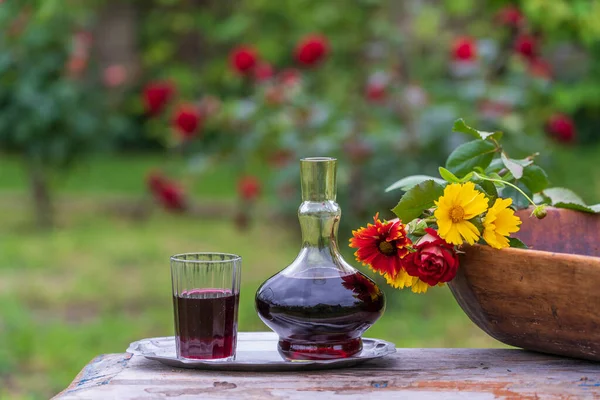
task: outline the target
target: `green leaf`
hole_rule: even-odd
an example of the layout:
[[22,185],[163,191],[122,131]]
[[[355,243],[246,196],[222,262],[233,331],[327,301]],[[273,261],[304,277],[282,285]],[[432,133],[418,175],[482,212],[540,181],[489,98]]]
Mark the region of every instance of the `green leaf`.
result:
[[578,204],[584,206],[586,206],[585,202],[576,194],[572,191],[568,189],[559,187],[556,187],[543,190],[543,194],[550,199],[552,205],[559,203],[567,203]]
[[478,216],[475,217],[469,220],[477,229],[479,232],[483,232],[484,229],[483,224],[482,218]]
[[569,209],[579,211],[590,213],[594,213],[595,214],[600,213],[600,204],[592,205],[594,206],[583,205],[575,203],[570,203],[560,202],[552,205],[555,207]]
[[523,167],[526,167],[532,164],[533,164],[533,160],[526,158],[524,159],[510,159],[514,162],[518,164]]
[[385,189],[385,193],[393,190],[400,189],[404,191],[407,191],[416,185],[427,180],[432,180],[440,184],[445,184],[446,182],[442,179],[437,178],[425,175],[416,175],[412,176],[408,176],[396,182]]
[[528,246],[519,239],[517,238],[509,237],[509,246],[513,248],[528,249]]
[[505,167],[511,172],[515,179],[520,179],[523,175],[523,169],[525,168],[514,160],[507,158],[504,152],[502,152],[501,155],[501,159]]
[[536,165],[531,165],[524,168],[523,175],[519,180],[526,186],[534,193],[540,192],[545,189],[549,185],[548,177],[545,171],[540,167]]
[[471,180],[473,177],[474,173],[472,172],[470,172],[461,179],[460,178],[460,183],[464,183]]
[[458,178],[451,172],[445,168],[441,167],[439,167],[439,173],[442,178],[446,181],[452,183],[459,183],[460,179]]
[[402,222],[407,223],[421,215],[423,211],[433,206],[435,201],[442,195],[444,190],[443,186],[432,180],[427,180],[414,186],[404,194],[397,205],[392,210],[394,213]]
[[476,139],[480,139],[484,140],[491,137],[497,140],[502,137],[503,133],[499,131],[493,132],[480,131],[473,128],[467,125],[466,124],[463,119],[459,119],[454,122],[453,128],[454,132],[464,133],[472,136],[476,138]]
[[485,168],[489,165],[493,158],[496,147],[493,143],[482,140],[477,140],[465,143],[456,148],[449,156],[446,163],[446,168],[456,175],[461,177],[472,171],[476,167]]
[[496,159],[493,159],[489,166],[485,169],[485,174],[489,174],[493,172],[497,172],[504,168],[504,165],[501,159],[498,158],[494,158]]

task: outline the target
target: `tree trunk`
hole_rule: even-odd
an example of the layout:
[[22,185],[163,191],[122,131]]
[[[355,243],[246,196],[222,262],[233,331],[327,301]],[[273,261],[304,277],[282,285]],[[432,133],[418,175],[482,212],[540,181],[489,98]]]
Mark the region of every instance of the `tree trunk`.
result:
[[48,177],[43,168],[36,166],[30,166],[30,175],[31,193],[34,209],[36,224],[39,229],[50,229],[53,225],[53,210],[48,181]]

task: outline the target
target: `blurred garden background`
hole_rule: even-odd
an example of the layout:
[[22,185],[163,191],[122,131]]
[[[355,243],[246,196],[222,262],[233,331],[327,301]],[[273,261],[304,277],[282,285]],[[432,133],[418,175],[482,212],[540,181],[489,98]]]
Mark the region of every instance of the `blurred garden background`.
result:
[[[47,399],[63,389],[89,360],[100,353],[123,352],[130,342],[143,337],[173,335],[168,257],[186,251],[234,251],[243,257],[240,331],[266,330],[254,312],[254,294],[260,283],[292,262],[299,249],[299,230],[295,214],[300,203],[298,159],[305,156],[338,157],[338,200],[343,211],[340,242],[349,261],[354,259],[346,244],[352,230],[367,223],[377,211],[387,218],[403,192],[384,190],[405,175],[435,175],[452,149],[467,139],[451,130],[457,117],[480,129],[505,131],[505,143],[517,159],[538,152],[536,162],[547,170],[552,185],[574,189],[590,204],[600,201],[600,1],[590,0],[485,0],[368,0],[338,1],[304,0],[2,0],[0,12],[0,398]],[[387,313],[366,335],[390,340],[400,347],[463,347],[502,346],[475,327],[462,312],[446,287],[432,289],[424,296],[387,288]]]

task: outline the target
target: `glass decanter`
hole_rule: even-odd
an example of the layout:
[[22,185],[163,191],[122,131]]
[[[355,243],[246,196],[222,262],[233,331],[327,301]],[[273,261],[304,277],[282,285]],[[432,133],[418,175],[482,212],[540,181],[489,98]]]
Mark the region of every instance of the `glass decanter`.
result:
[[385,296],[375,282],[347,263],[339,252],[337,234],[341,213],[340,207],[336,202],[336,158],[306,158],[300,160],[302,200],[298,213],[302,234],[302,246],[297,257],[289,266],[270,278],[260,286],[256,294],[256,309],[263,322],[279,336],[278,350],[283,357],[290,360],[306,359],[319,360],[350,357],[362,350],[362,334],[382,316],[385,308]]

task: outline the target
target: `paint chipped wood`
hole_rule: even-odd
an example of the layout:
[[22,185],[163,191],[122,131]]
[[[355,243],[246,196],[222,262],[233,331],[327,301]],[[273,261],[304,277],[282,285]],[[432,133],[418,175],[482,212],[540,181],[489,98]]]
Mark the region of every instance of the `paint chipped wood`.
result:
[[125,353],[99,356],[87,365],[68,388],[54,398],[62,400],[89,399],[120,399],[124,400],[143,399],[287,399],[342,398],[346,400],[371,398],[384,399],[410,398],[422,399],[457,398],[489,399],[535,399],[600,398],[600,363],[557,357],[515,349],[398,349],[397,354],[351,368],[326,371],[274,373],[219,372],[170,368],[154,361]]

